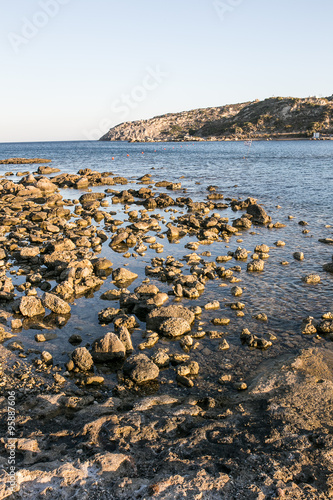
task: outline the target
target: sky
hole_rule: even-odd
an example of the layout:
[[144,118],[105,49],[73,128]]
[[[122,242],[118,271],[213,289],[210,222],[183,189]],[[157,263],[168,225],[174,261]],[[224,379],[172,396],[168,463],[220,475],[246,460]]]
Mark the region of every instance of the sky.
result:
[[10,1],[0,0],[1,9],[0,26],[1,95],[0,126],[0,142],[14,142],[58,140],[95,140],[107,132],[109,128],[125,121],[144,119],[167,113],[267,98],[273,96],[328,96],[333,94],[333,69],[331,52],[333,45],[332,25],[333,0],[207,0],[170,0],[162,2],[150,0],[20,0]]

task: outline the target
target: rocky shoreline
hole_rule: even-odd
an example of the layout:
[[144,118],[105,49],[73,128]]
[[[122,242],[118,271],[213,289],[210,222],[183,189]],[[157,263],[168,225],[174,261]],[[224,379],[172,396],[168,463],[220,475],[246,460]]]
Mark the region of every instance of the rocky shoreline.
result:
[[[18,181],[0,178],[0,263],[1,339],[1,393],[3,421],[6,421],[8,391],[14,391],[17,399],[17,486],[13,494],[8,479],[6,429],[3,424],[0,498],[186,498],[271,498],[324,499],[333,497],[330,425],[333,397],[333,313],[325,310],[300,322],[298,348],[288,353],[272,351],[278,342],[277,333],[264,326],[253,332],[244,321],[246,306],[241,283],[244,272],[256,278],[269,266],[271,247],[263,242],[250,251],[241,246],[210,261],[211,251],[199,252],[200,246],[239,241],[257,227],[278,230],[288,224],[275,221],[255,199],[225,199],[215,186],[208,186],[203,201],[193,201],[178,182],[165,181],[155,182],[149,173],[133,181],[109,172],[94,172],[87,168],[71,175],[48,166],[39,166],[36,172],[17,173]],[[83,336],[74,331],[68,340],[72,348],[66,364],[56,362],[46,346],[69,321],[76,299],[92,295],[112,277],[112,287],[101,294],[101,301],[112,301],[112,307],[101,308],[96,319],[107,332],[84,345]],[[206,338],[215,344],[222,368],[212,382],[202,379],[203,363],[210,364]],[[230,348],[228,327],[239,320],[238,337],[242,350],[233,365],[227,354]],[[208,294],[201,307],[194,301],[205,296],[210,282],[216,282],[229,293],[222,303]],[[164,253],[163,239],[176,246],[189,235],[182,260]],[[14,337],[20,332],[38,328],[33,349]],[[136,259],[144,259],[148,248],[158,254],[146,262],[144,280],[139,275]],[[100,255],[109,247],[108,256],[121,254],[129,260],[128,265],[114,266],[109,258]],[[304,286],[318,286],[322,277],[314,273],[303,276]],[[261,310],[252,320],[266,326],[269,317]],[[109,206],[121,207],[126,221],[117,219]],[[63,198],[67,188],[78,193],[77,199]],[[323,272],[331,276],[333,263],[323,263]],[[297,263],[305,259],[302,251],[290,255]],[[222,215],[226,208],[233,210],[233,221]],[[284,247],[285,242],[277,239],[274,250]],[[332,245],[332,238],[321,238],[321,244]],[[110,387],[109,376],[116,376],[117,382]],[[135,331],[142,333],[139,343]]]

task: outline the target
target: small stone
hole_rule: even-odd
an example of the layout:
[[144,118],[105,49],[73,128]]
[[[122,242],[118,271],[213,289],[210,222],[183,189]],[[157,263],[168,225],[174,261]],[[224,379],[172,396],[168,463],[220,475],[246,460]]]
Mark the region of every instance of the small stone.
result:
[[319,275],[314,274],[310,274],[310,275],[305,276],[301,279],[307,284],[316,284],[320,283],[321,279]]
[[244,382],[239,382],[234,384],[235,389],[239,391],[242,391],[247,389],[247,384]]
[[214,302],[207,303],[204,307],[205,310],[212,310],[220,308],[220,303],[216,300],[212,301]]
[[294,252],[293,255],[294,259],[300,261],[304,260],[304,256],[303,252]]

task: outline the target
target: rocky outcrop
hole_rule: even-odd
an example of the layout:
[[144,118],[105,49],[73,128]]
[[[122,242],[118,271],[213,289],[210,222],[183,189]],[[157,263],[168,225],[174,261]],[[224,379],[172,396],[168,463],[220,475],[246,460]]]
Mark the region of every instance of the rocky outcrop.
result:
[[308,137],[312,137],[314,131],[328,137],[333,131],[332,115],[333,105],[332,98],[315,98],[273,97],[261,101],[259,100],[237,104],[166,114],[149,119],[122,123],[110,129],[100,140],[107,141],[149,142],[162,141],[181,141],[220,140],[265,139],[269,138],[278,139]]

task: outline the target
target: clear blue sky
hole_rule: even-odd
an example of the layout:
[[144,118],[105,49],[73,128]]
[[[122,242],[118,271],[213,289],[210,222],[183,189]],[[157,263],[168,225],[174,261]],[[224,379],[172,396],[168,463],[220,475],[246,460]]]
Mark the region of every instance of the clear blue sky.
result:
[[333,70],[332,61],[333,33],[332,26],[333,0],[322,0],[316,3],[311,0],[173,0],[166,2],[148,0],[16,0],[1,2],[0,35],[1,76],[0,81],[1,99],[0,142],[25,141],[93,139],[120,122],[150,117],[165,113],[265,98],[274,95],[305,97],[311,95],[327,96],[333,94]]

